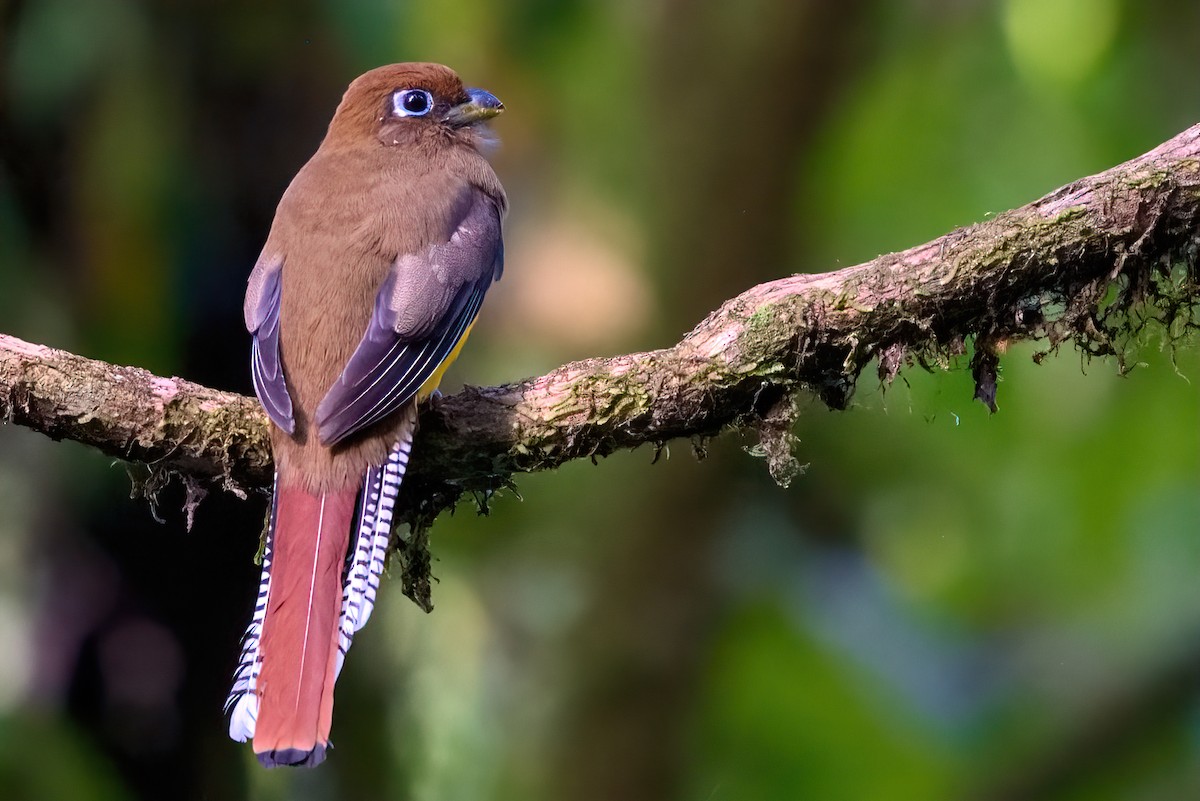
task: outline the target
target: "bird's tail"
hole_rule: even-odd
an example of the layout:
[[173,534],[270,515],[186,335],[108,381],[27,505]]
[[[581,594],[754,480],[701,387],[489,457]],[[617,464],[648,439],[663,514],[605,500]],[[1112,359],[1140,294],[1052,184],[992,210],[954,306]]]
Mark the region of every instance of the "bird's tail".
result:
[[[299,490],[276,487],[263,562],[262,578],[255,612],[243,640],[243,647],[232,690],[224,708],[230,715],[230,737],[240,742],[252,739],[260,762],[269,767],[284,765],[315,766],[323,760],[329,743],[333,687],[355,633],[364,626],[372,611],[382,575],[390,538],[393,509],[411,450],[413,428],[408,427],[383,466],[368,468],[361,491],[312,495]],[[346,548],[352,520],[357,533],[352,548]]]
[[350,528],[354,517],[357,488],[317,494],[277,484],[259,602],[247,634],[243,657],[227,707],[232,709],[230,732],[233,739],[244,740],[253,737],[255,754],[265,766],[314,766],[323,760],[328,746],[332,712],[343,576]]

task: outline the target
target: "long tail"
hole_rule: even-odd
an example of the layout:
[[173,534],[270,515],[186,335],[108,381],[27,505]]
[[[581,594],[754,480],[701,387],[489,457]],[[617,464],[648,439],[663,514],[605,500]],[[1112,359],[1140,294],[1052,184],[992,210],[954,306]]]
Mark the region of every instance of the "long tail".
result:
[[[245,636],[233,687],[224,707],[230,715],[230,737],[240,742],[253,738],[257,758],[268,767],[283,765],[314,766],[323,761],[329,742],[333,687],[355,633],[365,625],[374,607],[390,538],[393,508],[411,451],[412,429],[408,428],[383,466],[368,469],[361,491],[314,496],[295,490],[279,490],[277,479],[257,604]],[[358,536],[347,554],[347,540],[353,517]],[[355,516],[355,494],[360,498]]]
[[231,711],[230,736],[238,742],[253,738],[258,760],[268,767],[283,765],[315,766],[325,758],[331,723],[342,583],[349,533],[355,510],[356,489],[313,495],[299,489],[281,486],[277,477],[258,603],[243,642],[242,656],[225,710]]
[[275,496],[276,529],[274,533],[270,582],[260,644],[262,664],[256,687],[259,704],[253,747],[260,761],[266,766],[291,765],[313,766],[323,761],[329,740],[336,673],[337,620],[339,616],[344,563],[358,488],[312,495],[300,489],[279,486]]

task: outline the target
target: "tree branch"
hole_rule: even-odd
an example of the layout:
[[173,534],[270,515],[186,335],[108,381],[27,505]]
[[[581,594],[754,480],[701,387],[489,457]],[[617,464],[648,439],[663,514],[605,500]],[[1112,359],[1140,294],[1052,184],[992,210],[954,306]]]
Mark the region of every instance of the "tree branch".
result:
[[[570,460],[682,437],[706,437],[732,425],[759,428],[773,475],[785,482],[790,471],[789,436],[793,397],[802,389],[814,390],[829,406],[844,408],[863,368],[877,357],[881,380],[890,381],[905,365],[944,365],[973,338],[977,397],[992,405],[997,361],[1011,339],[1045,338],[1051,350],[1071,340],[1090,353],[1122,356],[1148,321],[1158,323],[1172,341],[1196,323],[1200,208],[1200,124],[1137,159],[1062,187],[1037,201],[900,253],[830,273],[793,276],[757,286],[726,302],[672,348],[575,362],[543,376],[497,387],[467,389],[423,412],[416,459],[406,485],[402,516],[424,523],[468,492],[486,492],[506,484],[514,473],[550,469]],[[58,439],[74,439],[114,456],[234,488],[266,486],[272,471],[264,416],[253,399],[130,367],[119,367],[0,335],[0,416]]]

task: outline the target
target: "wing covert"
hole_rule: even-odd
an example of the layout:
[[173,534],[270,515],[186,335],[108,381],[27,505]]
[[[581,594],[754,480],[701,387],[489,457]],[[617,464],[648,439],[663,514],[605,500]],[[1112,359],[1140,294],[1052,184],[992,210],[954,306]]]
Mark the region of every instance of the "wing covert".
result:
[[294,432],[295,425],[292,402],[286,384],[280,356],[279,336],[280,330],[279,319],[281,288],[282,258],[266,261],[260,260],[250,276],[244,310],[246,324],[252,335],[251,371],[254,387],[261,404],[271,420],[289,434]]
[[366,332],[340,376],[318,406],[315,420],[322,444],[332,445],[397,411],[411,401],[455,349],[474,322],[487,290],[502,270],[501,207],[492,197],[476,189],[467,189],[459,201],[447,241],[430,246],[422,253],[399,255],[379,291]]

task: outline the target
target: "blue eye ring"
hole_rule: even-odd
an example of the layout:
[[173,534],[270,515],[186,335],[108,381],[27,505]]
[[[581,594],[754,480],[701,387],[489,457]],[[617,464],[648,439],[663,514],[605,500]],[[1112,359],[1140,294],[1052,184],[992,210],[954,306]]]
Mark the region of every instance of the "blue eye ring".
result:
[[430,92],[420,89],[406,89],[393,93],[393,110],[395,115],[401,117],[419,117],[427,115],[432,109],[434,104],[433,98]]

